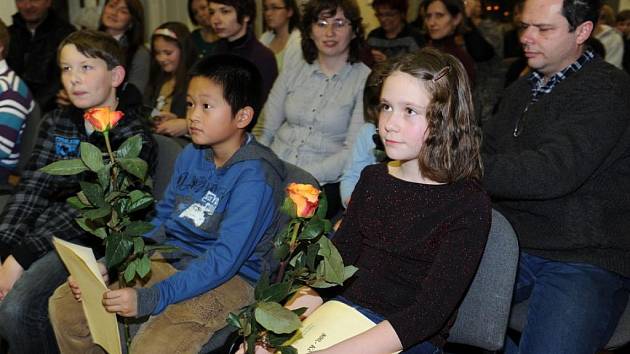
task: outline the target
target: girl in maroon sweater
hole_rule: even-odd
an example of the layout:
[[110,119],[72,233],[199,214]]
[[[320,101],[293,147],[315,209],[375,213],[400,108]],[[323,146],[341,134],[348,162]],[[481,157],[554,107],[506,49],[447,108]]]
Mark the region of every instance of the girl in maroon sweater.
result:
[[[428,48],[417,53],[405,55],[388,64],[385,72],[380,102],[379,133],[388,155],[394,162],[366,167],[355,189],[345,218],[334,240],[346,264],[354,264],[360,269],[343,287],[336,299],[352,306],[378,324],[369,330],[317,353],[358,354],[385,354],[401,350],[405,353],[441,353],[458,308],[475,274],[486,242],[491,220],[491,202],[481,187],[480,134],[475,124],[469,85],[465,69],[453,56]],[[290,307],[308,307],[307,315],[323,301],[315,292],[305,291]]]

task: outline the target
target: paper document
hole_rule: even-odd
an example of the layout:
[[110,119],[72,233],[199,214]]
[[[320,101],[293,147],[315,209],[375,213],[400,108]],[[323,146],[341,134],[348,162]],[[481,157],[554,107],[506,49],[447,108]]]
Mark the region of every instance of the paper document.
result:
[[99,345],[110,354],[121,354],[121,344],[116,316],[114,313],[108,313],[102,305],[102,301],[103,293],[108,290],[101,276],[94,254],[91,249],[62,240],[57,238],[53,238],[53,243],[60,257],[66,266],[68,270],[80,287],[82,295],[82,307],[87,320],[94,343]]
[[302,326],[297,333],[293,343],[290,344],[296,348],[299,354],[306,354],[329,347],[344,340],[359,334],[375,326],[375,324],[357,310],[339,301],[332,300],[326,302],[318,308],[302,322]]

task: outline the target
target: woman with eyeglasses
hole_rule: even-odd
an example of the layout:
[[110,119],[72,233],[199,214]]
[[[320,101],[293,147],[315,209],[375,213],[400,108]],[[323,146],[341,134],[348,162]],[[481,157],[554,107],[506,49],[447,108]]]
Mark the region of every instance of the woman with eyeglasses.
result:
[[259,141],[269,146],[281,158],[310,172],[322,186],[329,202],[328,217],[333,216],[342,208],[339,193],[339,183],[343,168],[356,134],[363,122],[363,106],[362,99],[365,82],[370,70],[359,58],[364,44],[362,22],[358,6],[354,0],[310,0],[305,6],[301,29],[303,60],[284,68],[274,85],[264,109],[265,119]]
[[278,71],[281,71],[285,61],[290,61],[292,58],[301,56],[301,50],[300,46],[301,38],[298,26],[300,22],[300,13],[295,0],[264,0],[263,5],[263,10],[265,25],[268,30],[260,36],[259,41],[273,51],[278,67]]

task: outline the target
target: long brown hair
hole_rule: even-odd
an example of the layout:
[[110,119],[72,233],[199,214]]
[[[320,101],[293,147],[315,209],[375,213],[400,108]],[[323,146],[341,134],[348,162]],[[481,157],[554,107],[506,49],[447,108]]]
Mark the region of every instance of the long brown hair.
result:
[[[128,43],[123,48],[125,56],[125,67],[127,70],[131,70],[131,64],[136,51],[143,45],[145,33],[144,30],[144,8],[140,0],[124,0],[129,12],[131,19],[130,27],[124,32]],[[106,31],[106,28],[102,22],[103,12],[101,15],[98,29],[101,31]],[[106,6],[112,0],[107,0],[104,6]],[[138,88],[142,90],[145,88]]]
[[482,175],[482,166],[480,153],[481,137],[480,129],[476,124],[470,86],[466,72],[460,61],[453,56],[432,48],[425,48],[418,52],[406,54],[393,60],[388,66],[386,72],[388,76],[395,72],[400,72],[408,74],[420,80],[431,97],[426,113],[426,118],[428,125],[426,136],[418,157],[421,172],[423,176],[440,183],[451,183],[466,178],[480,179]]

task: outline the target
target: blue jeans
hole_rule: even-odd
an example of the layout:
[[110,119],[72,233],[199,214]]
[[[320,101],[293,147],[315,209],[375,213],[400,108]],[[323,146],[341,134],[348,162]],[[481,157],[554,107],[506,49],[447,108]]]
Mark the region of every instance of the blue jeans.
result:
[[592,354],[604,347],[614,332],[618,321],[626,306],[630,289],[630,279],[590,264],[558,262],[521,252],[513,302],[518,303],[529,299],[527,321],[518,344],[507,338],[505,348],[505,354],[527,353],[536,354]]
[[4,338],[9,344],[10,353],[29,354],[35,354],[58,353],[55,337],[50,324],[48,314],[48,299],[54,291],[58,287],[67,279],[68,274],[56,252],[52,251],[35,262],[25,271],[4,300],[0,301],[0,337]]
[[[384,321],[384,317],[368,308],[363,307],[352,302],[346,298],[342,296],[336,296],[335,300],[342,302],[354,308],[373,322],[377,324]],[[436,347],[430,341],[426,341],[418,344],[401,352],[400,354],[442,354],[443,352],[442,348]]]

